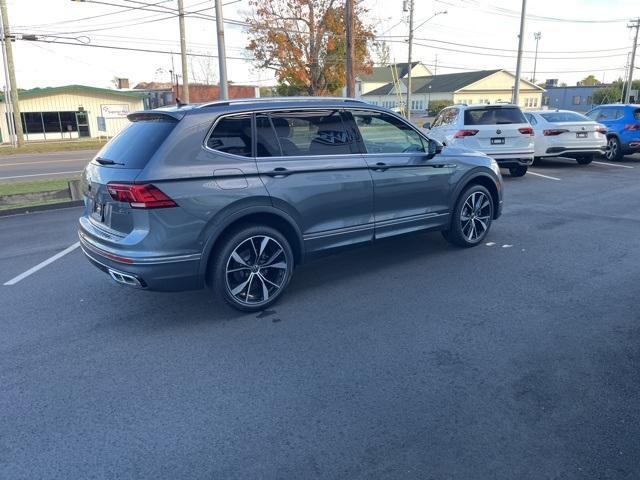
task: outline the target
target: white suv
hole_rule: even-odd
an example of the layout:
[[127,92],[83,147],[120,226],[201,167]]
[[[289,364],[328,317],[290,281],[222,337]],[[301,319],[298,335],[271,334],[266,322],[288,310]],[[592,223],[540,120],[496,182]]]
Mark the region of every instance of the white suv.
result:
[[443,109],[437,116],[432,124],[425,124],[424,128],[429,130],[428,135],[446,145],[454,146],[460,146],[481,152],[495,159],[500,166],[509,169],[511,175],[517,177],[525,175],[534,158],[534,131],[518,106],[510,104],[492,104],[472,105],[458,104]]

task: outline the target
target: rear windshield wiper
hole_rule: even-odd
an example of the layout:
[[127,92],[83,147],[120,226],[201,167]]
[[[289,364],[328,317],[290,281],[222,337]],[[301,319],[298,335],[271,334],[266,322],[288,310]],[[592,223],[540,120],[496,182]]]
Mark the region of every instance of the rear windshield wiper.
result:
[[120,165],[124,166],[126,164],[119,162],[117,162],[113,160],[100,157],[96,157],[95,160],[102,165]]

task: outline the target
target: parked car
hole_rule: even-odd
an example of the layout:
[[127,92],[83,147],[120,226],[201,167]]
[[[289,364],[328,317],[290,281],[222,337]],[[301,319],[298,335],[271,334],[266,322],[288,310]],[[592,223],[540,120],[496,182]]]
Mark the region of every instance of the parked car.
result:
[[445,108],[437,115],[432,124],[425,123],[424,128],[428,130],[428,135],[446,145],[462,146],[477,151],[482,152],[496,160],[500,167],[508,168],[511,175],[517,177],[525,175],[529,166],[533,163],[534,153],[533,128],[527,121],[519,107],[511,104],[473,105],[459,104]]
[[608,148],[605,155],[608,160],[617,161],[622,160],[623,156],[632,154],[636,152],[640,151],[640,105],[634,105],[612,104],[610,105],[601,105],[593,109],[585,115],[589,118],[604,125],[608,130],[607,134]]
[[525,112],[525,116],[534,129],[535,158],[563,157],[574,158],[580,164],[585,165],[591,163],[593,159],[602,155],[607,151],[606,127],[576,112],[563,110],[542,110]]
[[106,145],[86,167],[82,179],[86,207],[78,223],[81,246],[89,260],[120,284],[155,290],[186,290],[211,285],[216,295],[237,309],[249,311],[264,309],[278,299],[291,279],[294,266],[321,251],[416,231],[441,230],[448,241],[465,248],[480,244],[502,210],[502,181],[497,163],[485,155],[454,148],[445,149],[395,113],[354,100],[315,98],[301,100],[276,98],[222,101],[198,105],[138,112],[129,115],[130,125]]

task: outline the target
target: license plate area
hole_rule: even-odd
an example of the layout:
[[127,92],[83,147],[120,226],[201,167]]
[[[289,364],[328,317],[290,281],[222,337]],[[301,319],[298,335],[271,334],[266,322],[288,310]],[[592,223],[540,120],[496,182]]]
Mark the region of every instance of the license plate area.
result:
[[587,132],[577,132],[576,135],[577,138],[587,138],[588,134]]
[[490,139],[491,143],[491,145],[504,145],[505,143],[505,138],[501,137],[495,137]]
[[100,222],[104,222],[104,204],[97,201],[94,201],[93,207],[91,215],[94,219]]

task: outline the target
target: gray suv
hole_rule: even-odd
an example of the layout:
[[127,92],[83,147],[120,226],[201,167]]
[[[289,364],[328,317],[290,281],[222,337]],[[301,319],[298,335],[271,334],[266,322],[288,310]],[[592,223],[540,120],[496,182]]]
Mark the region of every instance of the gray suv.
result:
[[262,310],[277,300],[291,280],[294,267],[315,254],[331,249],[416,231],[441,230],[448,241],[464,247],[479,245],[502,210],[502,181],[497,163],[486,155],[457,147],[445,148],[393,112],[351,99],[311,98],[274,98],[224,101],[139,112],[128,115],[131,124],[105,146],[87,166],[83,175],[85,209],[78,223],[81,247],[90,261],[120,284],[152,290],[186,290],[211,286],[216,295],[238,309],[248,311]]

